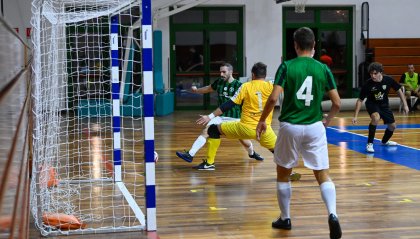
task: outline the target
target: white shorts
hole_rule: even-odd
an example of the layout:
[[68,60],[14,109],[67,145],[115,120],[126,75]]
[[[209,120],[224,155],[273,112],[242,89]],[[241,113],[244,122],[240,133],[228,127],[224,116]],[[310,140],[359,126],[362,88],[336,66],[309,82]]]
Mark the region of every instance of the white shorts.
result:
[[226,117],[220,116],[218,116],[214,118],[209,121],[206,126],[209,126],[213,124],[219,125],[220,124],[223,122],[240,121],[240,119],[238,118]]
[[298,125],[285,122],[280,122],[280,125],[274,153],[274,161],[276,164],[285,168],[292,168],[298,166],[299,153],[301,154],[304,162],[305,167],[314,170],[328,169],[329,167],[328,148],[325,128],[321,121],[308,125]]

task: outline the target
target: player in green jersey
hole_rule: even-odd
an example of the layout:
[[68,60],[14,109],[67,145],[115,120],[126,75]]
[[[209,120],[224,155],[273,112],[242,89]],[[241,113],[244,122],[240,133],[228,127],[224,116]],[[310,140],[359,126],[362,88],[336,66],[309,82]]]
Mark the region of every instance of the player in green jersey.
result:
[[[332,73],[326,65],[312,58],[315,44],[315,37],[311,29],[304,27],[294,31],[294,46],[298,57],[281,64],[277,71],[273,90],[265,106],[256,130],[258,136],[262,135],[267,127],[266,121],[274,107],[280,94],[284,91],[284,99],[282,105],[281,113],[279,117],[280,125],[274,152],[274,160],[277,165],[277,192],[278,202],[281,214],[277,220],[272,222],[272,227],[282,229],[291,229],[290,210],[291,186],[289,178],[293,168],[298,166],[299,153],[303,159],[305,167],[312,169],[320,188],[321,194],[328,211],[328,221],[330,229],[330,238],[341,238],[341,230],[336,211],[336,193],[334,184],[329,176],[329,164],[327,143],[325,127],[329,124],[331,119],[338,113],[341,103]],[[332,103],[329,114],[324,118],[321,109],[321,101],[326,91]]]
[[[233,77],[233,68],[231,64],[227,63],[223,63],[220,67],[220,78],[218,79],[210,85],[198,89],[194,86],[190,89],[194,93],[206,94],[205,93],[217,92],[218,98],[218,106],[229,100],[241,86],[241,82]],[[221,116],[213,118],[207,125],[200,136],[194,142],[190,150],[183,152],[177,150],[176,155],[180,158],[191,163],[195,155],[200,148],[203,147],[206,142],[210,145],[221,143],[211,139],[207,140],[208,136],[207,131],[208,127],[212,124],[218,124],[222,122],[238,121],[241,116],[241,107],[238,105],[225,112]],[[254,151],[252,142],[249,140],[244,140],[240,139],[239,141],[247,151],[250,158],[253,158],[259,161],[265,160],[264,158]],[[215,170],[214,157],[209,161],[205,160],[198,165],[193,167],[194,169],[203,170]]]

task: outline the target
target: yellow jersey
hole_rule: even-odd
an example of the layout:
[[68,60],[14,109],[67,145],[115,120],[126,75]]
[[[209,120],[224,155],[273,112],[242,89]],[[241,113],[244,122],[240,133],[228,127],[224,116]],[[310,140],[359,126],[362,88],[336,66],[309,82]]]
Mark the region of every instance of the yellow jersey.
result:
[[[260,117],[265,105],[267,100],[271,93],[273,89],[273,84],[262,79],[256,79],[249,82],[242,84],[235,94],[231,99],[235,104],[242,105],[242,112],[240,122],[244,124],[248,127],[255,129],[259,121]],[[266,120],[267,126],[271,125],[273,110]]]

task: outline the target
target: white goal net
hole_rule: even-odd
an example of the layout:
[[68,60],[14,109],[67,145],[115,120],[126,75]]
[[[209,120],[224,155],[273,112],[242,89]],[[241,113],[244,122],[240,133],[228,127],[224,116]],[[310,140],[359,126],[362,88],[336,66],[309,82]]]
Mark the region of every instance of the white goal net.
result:
[[142,2],[138,0],[32,0],[32,35],[34,54],[32,90],[33,134],[33,163],[31,187],[31,210],[36,225],[43,235],[66,234],[76,234],[140,230],[146,229],[147,202],[155,198],[146,198],[146,169],[154,178],[154,167],[146,167],[145,159],[143,95],[142,26]]

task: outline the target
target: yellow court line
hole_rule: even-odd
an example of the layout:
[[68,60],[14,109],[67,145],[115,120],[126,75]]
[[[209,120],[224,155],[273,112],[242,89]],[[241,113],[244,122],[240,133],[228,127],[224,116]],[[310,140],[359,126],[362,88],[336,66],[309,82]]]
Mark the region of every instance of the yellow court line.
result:
[[405,203],[411,203],[414,201],[410,199],[404,199],[398,202]]
[[223,210],[227,210],[227,208],[221,208],[213,207],[209,207],[210,210],[214,211]]

